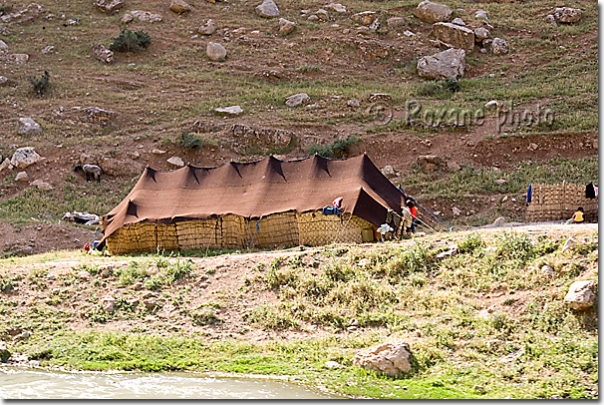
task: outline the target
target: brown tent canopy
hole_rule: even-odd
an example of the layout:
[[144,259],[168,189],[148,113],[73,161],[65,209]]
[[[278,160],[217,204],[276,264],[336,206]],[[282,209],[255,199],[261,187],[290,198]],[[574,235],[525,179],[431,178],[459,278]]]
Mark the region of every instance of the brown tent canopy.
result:
[[343,197],[341,212],[355,215],[377,226],[384,222],[389,208],[400,215],[405,196],[380,171],[365,154],[346,160],[330,160],[316,155],[306,160],[283,162],[271,156],[254,163],[229,163],[213,168],[202,168],[190,165],[170,172],[158,172],[148,166],[133,189],[121,203],[101,219],[105,239],[124,226],[145,222],[167,224],[190,220],[220,217],[231,214],[250,219],[259,219],[272,214],[292,211],[299,213],[319,210],[333,203],[334,198]]

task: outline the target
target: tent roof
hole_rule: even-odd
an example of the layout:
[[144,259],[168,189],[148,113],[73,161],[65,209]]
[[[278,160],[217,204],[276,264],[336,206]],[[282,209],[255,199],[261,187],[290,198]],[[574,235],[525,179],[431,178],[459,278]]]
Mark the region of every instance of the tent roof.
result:
[[384,222],[388,208],[400,214],[405,197],[380,171],[365,154],[346,160],[330,160],[317,155],[301,161],[281,161],[271,156],[253,163],[229,163],[213,168],[202,168],[191,165],[169,172],[159,172],[147,166],[136,185],[120,204],[103,217],[102,223],[105,238],[123,226],[145,221],[167,223],[191,219],[204,219],[232,214],[248,218],[258,218],[281,212],[294,211],[299,213],[317,210],[331,204],[336,197],[343,197],[342,211],[356,215],[378,226]]

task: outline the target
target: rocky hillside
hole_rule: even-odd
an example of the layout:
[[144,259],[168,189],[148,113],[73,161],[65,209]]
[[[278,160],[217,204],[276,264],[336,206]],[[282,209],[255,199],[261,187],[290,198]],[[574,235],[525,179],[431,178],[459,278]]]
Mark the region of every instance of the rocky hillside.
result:
[[[358,0],[336,2],[298,1],[209,1],[75,0],[65,3],[43,0],[33,3],[4,1],[0,8],[0,126],[2,133],[0,144],[0,220],[18,227],[58,222],[67,210],[105,214],[127,193],[146,164],[163,171],[188,163],[210,167],[234,160],[251,162],[271,153],[282,159],[301,158],[313,153],[341,158],[366,152],[395,182],[455,225],[485,224],[501,214],[513,221],[524,219],[523,193],[529,182],[588,182],[597,179],[597,3],[590,1],[567,1],[563,6],[557,1],[448,1],[439,4],[414,0],[369,2]],[[87,183],[73,168],[80,163],[98,163],[106,172],[100,184]],[[10,158],[21,147],[33,147],[40,158],[35,164],[12,167]]]

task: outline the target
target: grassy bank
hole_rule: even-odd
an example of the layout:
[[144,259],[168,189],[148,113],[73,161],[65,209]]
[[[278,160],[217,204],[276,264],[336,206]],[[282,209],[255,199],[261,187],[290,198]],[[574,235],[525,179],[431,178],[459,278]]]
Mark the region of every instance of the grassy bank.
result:
[[[5,318],[0,334],[13,352],[23,352],[43,365],[89,370],[136,370],[155,371],[186,370],[287,376],[293,381],[345,395],[378,398],[524,398],[594,398],[598,396],[598,308],[576,313],[562,302],[570,284],[577,279],[597,280],[598,232],[581,226],[532,230],[501,230],[436,235],[402,242],[371,245],[336,245],[312,249],[226,254],[209,257],[181,257],[165,255],[114,257],[92,257],[71,251],[0,260],[0,314]],[[394,338],[409,342],[413,355],[413,371],[398,378],[382,376],[353,366],[351,360],[357,350]],[[115,309],[110,313],[102,310],[102,298],[115,297]],[[29,339],[11,341],[11,336],[26,330],[32,334]],[[578,243],[571,249],[561,249],[571,233]],[[332,360],[345,367],[329,369],[324,362]],[[553,277],[541,272],[544,264],[553,268]],[[358,328],[348,328],[353,317],[358,321]],[[438,256],[456,246],[456,254]]]

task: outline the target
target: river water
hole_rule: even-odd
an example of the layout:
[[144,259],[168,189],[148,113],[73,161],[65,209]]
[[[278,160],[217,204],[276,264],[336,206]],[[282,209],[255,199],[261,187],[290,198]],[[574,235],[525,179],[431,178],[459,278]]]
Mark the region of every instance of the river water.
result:
[[5,399],[337,399],[337,397],[308,389],[289,383],[272,380],[260,379],[209,377],[187,373],[85,373],[58,372],[24,369],[0,368],[0,398]]

